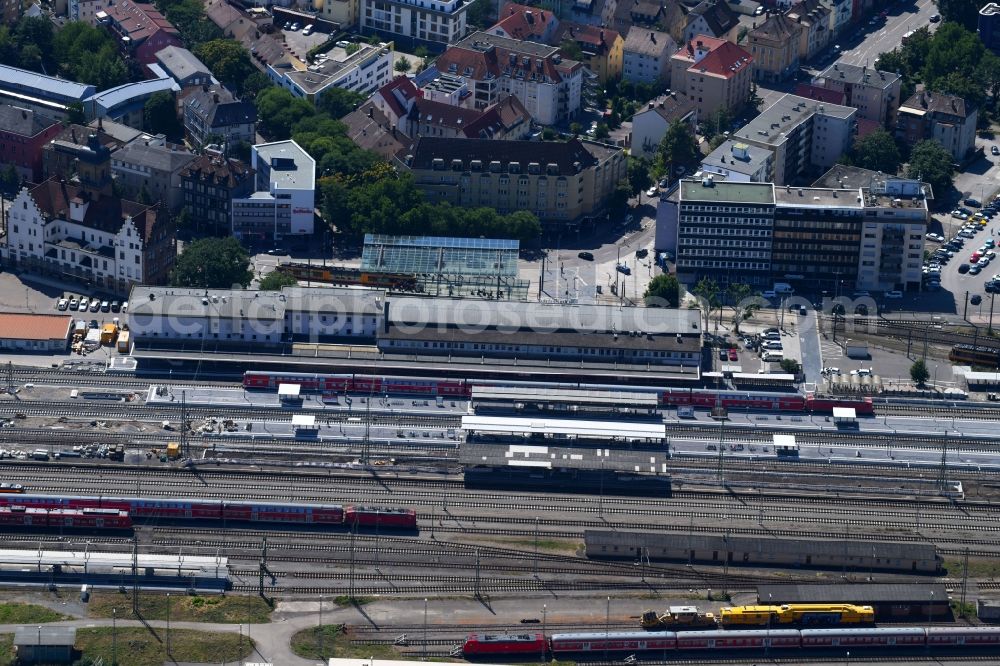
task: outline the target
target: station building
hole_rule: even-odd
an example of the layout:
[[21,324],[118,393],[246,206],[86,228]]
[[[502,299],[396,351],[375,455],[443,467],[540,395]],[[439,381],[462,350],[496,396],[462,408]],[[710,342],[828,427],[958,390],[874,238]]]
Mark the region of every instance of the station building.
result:
[[290,352],[295,342],[352,342],[375,345],[383,354],[485,358],[536,359],[556,361],[651,365],[690,368],[696,375],[702,347],[699,312],[661,308],[625,308],[592,305],[572,306],[511,302],[499,309],[494,301],[396,296],[368,289],[288,287],[279,292],[244,290],[206,290],[136,286],[130,296],[129,326],[136,347],[188,346],[192,343],[233,349]]

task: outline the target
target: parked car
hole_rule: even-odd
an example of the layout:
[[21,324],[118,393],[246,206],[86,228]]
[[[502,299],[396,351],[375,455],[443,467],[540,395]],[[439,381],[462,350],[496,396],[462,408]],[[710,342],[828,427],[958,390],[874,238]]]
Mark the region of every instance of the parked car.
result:
[[1000,155],[1000,148],[999,148],[995,145],[994,144],[991,148],[991,154],[994,155]]
[[938,234],[934,233],[927,233],[925,237],[928,241],[929,240],[937,242],[944,242],[944,237]]
[[649,198],[651,198],[657,196],[658,192],[658,187],[654,185],[654,186],[650,187],[645,193],[645,195]]
[[100,303],[100,311],[103,312],[110,312],[111,309],[110,302],[105,300]]
[[738,360],[738,350],[735,348],[730,348],[728,351],[728,360],[734,362]]
[[594,261],[594,255],[590,252],[584,251],[578,253],[578,257],[585,260],[590,261]]
[[719,354],[719,359],[723,361],[729,360],[728,359],[728,353],[726,349],[720,349]]
[[69,301],[65,298],[59,298],[57,305],[57,309],[61,311],[66,311],[69,305]]
[[100,300],[95,299],[90,302],[90,306],[89,308],[90,312],[97,312],[100,310],[101,304]]
[[971,268],[969,264],[967,263],[961,263],[958,268],[958,272],[963,274],[966,273],[970,272]]
[[936,23],[941,20],[941,16],[938,14],[934,14],[929,17],[928,21],[932,23]]
[[982,270],[982,269],[978,264],[970,267],[968,271],[968,274],[972,275],[976,275],[979,274]]
[[129,303],[128,301],[124,301],[121,307],[121,312],[124,313],[128,312]]
[[965,199],[963,203],[968,206],[975,208],[979,208],[982,206],[981,202],[977,199],[971,197]]
[[85,296],[80,299],[78,310],[80,312],[87,312],[89,305],[89,301]]
[[644,258],[648,256],[648,249],[646,248],[640,248],[635,251],[635,256],[639,258]]
[[619,264],[615,267],[617,271],[626,275],[631,275],[631,269],[627,265],[623,264]]
[[975,294],[971,296],[970,301],[971,305],[977,305],[981,304],[982,300],[982,298],[979,294]]
[[903,291],[897,290],[886,291],[885,296],[887,298],[894,299],[898,299],[903,297]]

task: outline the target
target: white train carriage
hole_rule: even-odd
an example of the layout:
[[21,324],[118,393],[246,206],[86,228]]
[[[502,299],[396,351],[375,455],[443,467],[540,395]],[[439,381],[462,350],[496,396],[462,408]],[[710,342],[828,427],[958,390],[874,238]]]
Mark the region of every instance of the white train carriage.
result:
[[799,630],[781,629],[771,630],[681,632],[677,634],[677,650],[701,650],[716,649],[739,650],[763,649],[769,647],[774,649],[795,648],[800,647],[800,634]]
[[626,652],[672,650],[676,648],[676,634],[671,632],[592,632],[590,633],[553,634],[551,638],[551,650],[554,654],[605,652]]
[[801,647],[806,648],[839,647],[871,648],[899,646],[924,646],[926,642],[926,630],[921,627],[902,627],[898,628],[830,629],[804,629],[799,632],[801,636]]
[[930,647],[963,645],[972,647],[977,646],[1000,646],[1000,627],[947,627],[927,627],[927,643]]

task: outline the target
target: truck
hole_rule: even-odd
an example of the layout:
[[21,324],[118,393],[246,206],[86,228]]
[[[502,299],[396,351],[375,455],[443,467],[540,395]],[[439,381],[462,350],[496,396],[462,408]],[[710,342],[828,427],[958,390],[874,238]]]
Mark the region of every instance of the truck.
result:
[[113,323],[108,323],[103,325],[101,332],[101,336],[100,340],[102,346],[112,345],[114,343],[118,333],[118,327]]
[[865,359],[870,358],[867,342],[848,339],[845,343],[845,354],[848,358],[857,359]]
[[130,334],[128,330],[124,330],[119,333],[117,344],[117,350],[119,354],[128,354],[130,351]]
[[124,461],[125,457],[125,444],[118,444],[109,448],[108,457],[110,460],[119,461],[119,462]]
[[166,455],[168,459],[172,460],[176,459],[180,457],[180,447],[178,442],[170,442],[167,446],[166,451]]

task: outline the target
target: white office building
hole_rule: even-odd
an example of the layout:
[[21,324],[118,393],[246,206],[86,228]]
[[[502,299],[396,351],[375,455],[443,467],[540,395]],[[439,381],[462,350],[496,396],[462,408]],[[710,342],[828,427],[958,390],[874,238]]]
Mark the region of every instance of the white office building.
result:
[[251,154],[251,165],[255,172],[257,190],[248,197],[232,200],[232,234],[238,239],[246,242],[277,241],[287,236],[309,235],[313,233],[315,211],[315,160],[293,140],[254,145]]

